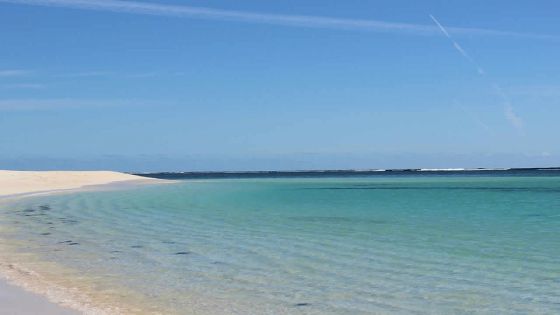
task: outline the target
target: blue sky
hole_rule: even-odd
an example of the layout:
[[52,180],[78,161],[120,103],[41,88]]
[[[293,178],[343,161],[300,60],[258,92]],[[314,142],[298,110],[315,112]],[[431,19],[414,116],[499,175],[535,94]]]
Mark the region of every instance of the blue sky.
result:
[[103,168],[131,171],[176,170],[217,170],[345,168],[551,166],[560,164],[560,58],[560,23],[556,17],[560,6],[556,1],[318,1],[314,0],[258,1],[222,1],[0,0],[0,168],[42,169]]

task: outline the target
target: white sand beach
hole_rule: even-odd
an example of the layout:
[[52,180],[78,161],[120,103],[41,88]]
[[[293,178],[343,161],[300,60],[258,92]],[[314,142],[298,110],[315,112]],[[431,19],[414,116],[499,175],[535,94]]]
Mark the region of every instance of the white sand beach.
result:
[[[14,171],[0,170],[0,197],[21,196],[38,193],[56,192],[82,188],[95,185],[102,185],[120,182],[125,183],[155,183],[163,181],[123,173],[106,171]],[[79,314],[79,312],[52,303],[45,297],[24,290],[8,282],[4,276],[0,273],[0,314],[19,315],[56,315]]]
[[0,170],[0,197],[12,195],[26,194],[57,191],[81,188],[88,186],[101,185],[118,182],[145,182],[147,183],[161,181],[161,180],[147,178],[118,172],[104,171],[14,171]]

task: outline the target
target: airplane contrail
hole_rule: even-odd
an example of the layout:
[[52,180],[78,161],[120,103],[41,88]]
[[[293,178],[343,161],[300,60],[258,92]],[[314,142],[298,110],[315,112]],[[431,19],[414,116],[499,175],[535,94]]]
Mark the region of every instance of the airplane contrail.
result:
[[[496,92],[501,99],[504,107],[503,109],[505,118],[509,121],[512,126],[522,133],[524,124],[522,119],[515,112],[513,106],[510,101],[509,98],[505,92],[497,83],[493,82],[492,87]],[[486,77],[486,71],[477,63],[475,59],[470,56],[451,36],[447,30],[434,16],[430,14],[430,17],[441,31],[452,43],[455,49],[467,60],[473,65],[475,66],[479,75]]]
[[451,37],[449,33],[447,31],[439,22],[434,16],[430,14],[430,17],[435,23],[438,27],[444,34],[444,35],[450,39],[451,39]]
[[[115,0],[0,0],[1,3],[50,7],[70,8],[75,9],[112,12],[130,14],[177,17],[178,18],[192,18],[276,25],[300,27],[380,32],[396,32],[420,35],[437,35],[438,28],[428,25],[389,22],[376,20],[356,19],[348,19],[318,16],[277,14],[232,10],[225,10],[203,7],[180,5],[171,5],[147,2]],[[455,34],[491,36],[524,37],[523,38],[560,40],[560,36],[552,35],[514,32],[488,29],[451,27],[447,28]]]
[[477,62],[455,41],[443,26],[434,16],[430,14],[430,17],[435,23],[442,32],[452,43],[455,49],[465,58],[472,64],[476,67],[478,73],[482,75],[486,73],[485,72],[483,68],[479,66]]

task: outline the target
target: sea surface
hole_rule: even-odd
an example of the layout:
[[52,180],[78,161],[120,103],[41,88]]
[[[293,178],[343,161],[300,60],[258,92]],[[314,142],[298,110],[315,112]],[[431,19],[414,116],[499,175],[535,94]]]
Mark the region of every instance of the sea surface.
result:
[[65,284],[91,294],[93,305],[96,298],[113,303],[136,305],[138,313],[187,314],[560,314],[560,175],[535,172],[516,174],[433,174],[257,178],[191,179],[168,184],[25,198],[0,205],[0,237],[5,241],[19,244],[12,257],[33,260],[33,268],[55,265],[68,272],[60,276]]

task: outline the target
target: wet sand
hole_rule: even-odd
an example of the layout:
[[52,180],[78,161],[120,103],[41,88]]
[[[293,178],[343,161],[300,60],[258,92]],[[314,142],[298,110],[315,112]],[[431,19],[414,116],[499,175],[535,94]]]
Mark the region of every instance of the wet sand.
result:
[[25,290],[7,283],[4,279],[0,279],[0,314],[19,315],[75,315],[80,313],[71,309],[57,305],[51,302],[45,297],[25,291]]

